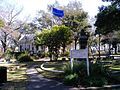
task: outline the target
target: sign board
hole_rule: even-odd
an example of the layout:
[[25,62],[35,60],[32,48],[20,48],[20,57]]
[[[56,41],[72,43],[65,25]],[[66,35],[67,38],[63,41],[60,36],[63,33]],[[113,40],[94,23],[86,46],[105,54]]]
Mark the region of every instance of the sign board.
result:
[[88,48],[84,49],[76,50],[71,50],[70,55],[71,58],[88,58]]
[[70,60],[71,65],[71,69],[73,69],[73,58],[86,58],[87,66],[87,71],[88,77],[90,75],[89,70],[89,66],[88,53],[88,48],[84,49],[76,50],[71,50],[70,54],[71,62]]

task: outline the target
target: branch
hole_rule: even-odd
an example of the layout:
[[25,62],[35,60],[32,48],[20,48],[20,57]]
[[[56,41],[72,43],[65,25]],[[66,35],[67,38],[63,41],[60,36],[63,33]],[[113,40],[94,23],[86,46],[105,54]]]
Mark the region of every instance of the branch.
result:
[[13,8],[11,11],[10,16],[10,20],[8,24],[9,25],[10,25],[15,21],[14,18],[16,17],[22,12],[23,8],[20,9],[22,10],[20,10],[16,13],[13,15],[13,13],[15,9]]

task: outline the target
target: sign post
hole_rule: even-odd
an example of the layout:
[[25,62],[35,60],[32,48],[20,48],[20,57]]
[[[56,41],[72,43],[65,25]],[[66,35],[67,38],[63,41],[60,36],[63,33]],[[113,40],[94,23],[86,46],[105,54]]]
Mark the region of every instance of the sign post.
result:
[[73,58],[86,58],[87,70],[88,77],[90,75],[89,70],[89,65],[88,52],[88,48],[85,49],[75,50],[71,50],[70,54],[71,62],[70,60],[71,64],[71,69],[73,69]]

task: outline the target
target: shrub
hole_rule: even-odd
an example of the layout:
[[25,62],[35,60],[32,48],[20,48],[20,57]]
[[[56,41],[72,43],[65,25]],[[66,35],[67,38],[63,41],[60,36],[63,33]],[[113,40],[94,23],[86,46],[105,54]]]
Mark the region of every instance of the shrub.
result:
[[49,57],[49,53],[47,52],[45,52],[45,57]]
[[13,53],[15,58],[18,59],[18,58],[21,54],[25,54],[25,52],[15,52]]
[[[74,62],[73,64],[73,68],[71,71],[71,65],[72,64],[68,63],[63,67],[65,77],[64,75],[64,83],[68,85],[75,85],[77,83],[81,80],[80,77],[82,77],[83,78],[87,76],[86,65],[84,61],[80,62]],[[78,79],[78,77],[79,77],[79,78]],[[72,83],[73,83],[74,84],[72,84]]]
[[62,61],[65,61],[67,59],[64,57],[63,56]]
[[120,60],[115,60],[113,63],[113,65],[120,65]]
[[99,77],[95,76],[97,77],[88,77],[90,78],[89,81],[89,86],[95,86],[100,87],[106,84],[108,84],[108,82],[106,78],[104,77]]
[[78,75],[74,73],[75,74],[70,74],[66,76],[65,76],[64,80],[64,84],[69,85],[75,85],[76,84],[78,79]]
[[26,54],[22,54],[18,57],[18,61],[21,62],[29,62],[34,60],[29,56],[29,55],[25,53]]
[[86,78],[83,79],[85,80],[82,80],[82,83],[86,86],[95,86],[100,87],[108,83],[107,79],[104,77],[90,76]]
[[90,64],[90,72],[91,76],[105,76],[105,77],[109,74],[108,69],[101,64],[97,63],[93,63],[95,64]]
[[69,63],[65,64],[65,65],[62,69],[64,70],[64,74],[67,75],[72,74],[71,65],[72,64]]
[[69,51],[65,51],[63,55],[63,53],[59,56],[64,57],[69,57],[70,53]]
[[[70,63],[67,63],[63,68],[63,69],[65,73],[65,75],[73,74],[73,73],[79,74],[80,76],[85,76],[86,73],[88,73],[86,72],[86,65],[84,61],[81,62],[73,62],[73,70],[71,70],[71,64]],[[81,74],[81,75],[80,74]]]
[[45,56],[45,52],[41,51],[38,51],[37,55],[41,58],[44,58]]
[[5,53],[5,57],[6,59],[10,59],[12,57],[12,53],[10,52],[13,52],[9,49],[7,49]]
[[80,78],[80,83],[84,85],[91,86],[101,86],[107,84],[108,84],[108,78],[109,72],[107,68],[106,68],[102,65],[98,63],[91,63],[90,66],[90,76]]
[[69,57],[70,53],[71,52],[67,51],[64,53],[64,56]]
[[[97,63],[90,63],[90,76],[87,75],[87,71],[86,62],[84,61],[80,61],[82,62],[74,62],[73,65],[73,70],[71,70],[71,66],[70,63],[67,63],[64,67],[64,69],[63,67],[65,74],[64,72],[65,77],[64,75],[64,81],[66,85],[66,83],[70,85],[73,83],[73,86],[76,82],[76,84],[80,84],[84,86],[101,86],[108,83],[108,78],[107,78],[109,74],[109,73],[108,69],[102,66],[101,64]],[[77,82],[76,80],[77,77]]]

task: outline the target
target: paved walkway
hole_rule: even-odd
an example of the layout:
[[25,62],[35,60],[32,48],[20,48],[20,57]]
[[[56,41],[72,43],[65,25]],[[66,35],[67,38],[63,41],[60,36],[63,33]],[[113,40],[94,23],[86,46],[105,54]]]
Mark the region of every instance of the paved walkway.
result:
[[27,73],[29,77],[28,83],[27,90],[76,90],[78,89],[67,87],[69,86],[64,86],[62,83],[49,79],[44,78],[43,76],[38,73],[34,67],[30,68],[27,70]]

